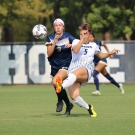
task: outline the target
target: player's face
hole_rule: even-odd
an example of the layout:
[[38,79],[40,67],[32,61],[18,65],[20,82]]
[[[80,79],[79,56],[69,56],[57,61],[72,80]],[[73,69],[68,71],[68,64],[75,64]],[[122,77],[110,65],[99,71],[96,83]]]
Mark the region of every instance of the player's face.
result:
[[83,39],[83,43],[87,44],[89,42],[90,34],[88,31],[89,30],[81,30],[80,33],[80,39]]
[[60,35],[61,34],[63,33],[64,27],[60,22],[58,22],[54,24],[54,29],[56,33]]
[[94,38],[92,34],[90,34],[90,42],[94,42]]

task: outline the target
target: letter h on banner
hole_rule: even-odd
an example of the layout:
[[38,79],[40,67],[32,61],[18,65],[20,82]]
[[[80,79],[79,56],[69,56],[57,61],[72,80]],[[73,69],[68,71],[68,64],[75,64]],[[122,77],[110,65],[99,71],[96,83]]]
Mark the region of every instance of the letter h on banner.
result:
[[10,45],[6,46],[1,46],[0,49],[1,47],[0,54],[0,84],[26,84],[27,82],[27,75],[25,73],[25,58],[26,50],[26,46],[22,45],[15,45],[13,46]]

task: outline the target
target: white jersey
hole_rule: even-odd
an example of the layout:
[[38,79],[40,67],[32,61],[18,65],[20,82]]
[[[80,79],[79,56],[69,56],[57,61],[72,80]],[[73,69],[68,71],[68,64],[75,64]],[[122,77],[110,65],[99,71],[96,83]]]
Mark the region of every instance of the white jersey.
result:
[[[79,68],[86,68],[88,70],[89,76],[88,80],[90,79],[94,68],[93,67],[93,63],[94,55],[98,53],[100,51],[98,46],[97,44],[93,42],[89,42],[88,44],[82,44],[82,46],[77,54],[75,54],[72,50],[72,58],[68,71],[70,73]],[[80,40],[76,39],[74,41],[73,39],[72,46],[72,47],[76,45],[77,45]]]

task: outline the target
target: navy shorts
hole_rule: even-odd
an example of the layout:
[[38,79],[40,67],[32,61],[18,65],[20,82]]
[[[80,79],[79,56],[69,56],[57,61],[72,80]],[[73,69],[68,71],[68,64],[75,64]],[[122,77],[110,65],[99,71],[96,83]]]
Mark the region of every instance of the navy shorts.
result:
[[105,63],[103,64],[107,65],[107,60],[106,59],[102,59],[102,60],[95,62],[94,63],[95,67],[98,63]]
[[64,67],[57,69],[51,68],[51,73],[49,74],[53,77],[56,75],[59,70],[63,70],[62,69],[67,71],[68,69],[68,67]]

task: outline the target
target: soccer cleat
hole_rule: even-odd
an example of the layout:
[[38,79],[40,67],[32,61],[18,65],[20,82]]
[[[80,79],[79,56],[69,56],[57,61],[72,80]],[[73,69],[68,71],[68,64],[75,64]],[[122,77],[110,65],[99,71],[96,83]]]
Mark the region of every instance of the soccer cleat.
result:
[[56,90],[55,88],[56,92],[56,93],[60,93],[62,89],[62,79],[59,77],[57,77],[56,80]]
[[65,115],[70,115],[71,109],[74,107],[72,103],[71,104],[70,106],[67,106],[65,113]]
[[91,93],[94,95],[101,95],[100,91],[99,90],[97,90]]
[[63,103],[64,102],[60,101],[56,104],[57,108],[56,106],[56,112],[61,112],[63,108]]
[[94,111],[94,107],[91,105],[89,105],[89,107],[88,111],[91,117],[96,117],[97,115],[98,114]]
[[121,94],[124,94],[123,84],[118,84],[120,85],[120,89],[119,87]]

